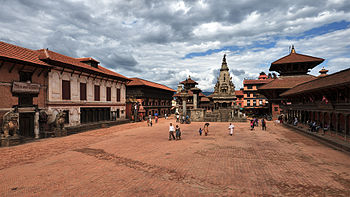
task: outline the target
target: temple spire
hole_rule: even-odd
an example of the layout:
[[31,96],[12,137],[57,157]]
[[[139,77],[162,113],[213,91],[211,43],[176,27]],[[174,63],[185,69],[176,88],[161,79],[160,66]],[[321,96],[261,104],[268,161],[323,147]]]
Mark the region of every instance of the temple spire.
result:
[[296,53],[294,46],[293,44],[292,46],[291,53]]
[[220,70],[222,71],[223,70],[229,70],[227,65],[226,58],[226,54],[224,54],[222,62],[222,65]]

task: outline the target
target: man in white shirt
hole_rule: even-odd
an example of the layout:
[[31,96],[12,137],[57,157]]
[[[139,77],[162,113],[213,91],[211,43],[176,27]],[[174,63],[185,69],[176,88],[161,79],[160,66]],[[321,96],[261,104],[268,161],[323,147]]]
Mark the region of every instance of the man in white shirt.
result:
[[174,133],[175,129],[173,125],[172,124],[172,123],[170,123],[169,130],[169,141],[173,138],[174,141],[175,139]]
[[229,135],[232,136],[233,135],[234,125],[230,123],[229,127],[227,128],[230,130]]

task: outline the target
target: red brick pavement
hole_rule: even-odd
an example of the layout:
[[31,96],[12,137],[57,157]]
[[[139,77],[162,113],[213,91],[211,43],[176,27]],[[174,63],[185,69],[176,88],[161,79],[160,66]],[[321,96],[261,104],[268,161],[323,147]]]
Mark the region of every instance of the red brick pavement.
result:
[[234,136],[228,136],[228,123],[210,123],[209,130],[209,136],[199,136],[197,131],[204,123],[193,123],[189,125],[181,125],[183,139],[179,141],[168,141],[168,124],[174,120],[163,120],[151,127],[147,127],[145,123],[134,123],[86,132],[66,137],[46,139],[18,146],[0,149],[0,196],[272,196],[350,196],[350,156],[327,147],[304,136],[282,127],[269,123],[267,132],[258,128],[250,132],[248,123],[233,123],[236,127]]

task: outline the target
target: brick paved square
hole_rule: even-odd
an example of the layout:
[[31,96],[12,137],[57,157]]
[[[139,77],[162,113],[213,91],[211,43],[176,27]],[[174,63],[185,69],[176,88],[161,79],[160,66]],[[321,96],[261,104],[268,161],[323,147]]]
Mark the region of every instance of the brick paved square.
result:
[[182,130],[182,140],[176,141],[168,141],[168,128],[169,122],[175,123],[173,119],[167,120],[163,119],[152,127],[147,127],[146,123],[133,123],[96,130],[60,138],[43,139],[35,142],[12,147],[0,148],[0,188],[1,196],[350,196],[350,159],[349,155],[330,148],[281,126],[274,126],[270,121],[266,132],[258,128],[251,132],[248,123],[234,123],[235,127],[234,136],[229,136],[228,123],[210,123],[209,130],[209,136],[199,136],[198,130],[204,123],[194,123],[187,125],[178,124]]

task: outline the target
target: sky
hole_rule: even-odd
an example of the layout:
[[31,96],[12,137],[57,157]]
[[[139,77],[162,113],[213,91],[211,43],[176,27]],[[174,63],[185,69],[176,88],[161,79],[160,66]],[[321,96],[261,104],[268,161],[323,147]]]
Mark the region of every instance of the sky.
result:
[[242,88],[244,78],[256,78],[263,71],[267,73],[272,62],[288,54],[290,46],[294,45],[297,53],[323,58],[324,62],[313,69],[309,74],[318,75],[319,70],[324,67],[333,73],[350,67],[350,0],[314,0],[310,1],[300,0],[248,0],[244,1],[212,0],[163,1],[159,0],[83,0],[0,0],[1,7],[0,18],[0,40],[5,42],[32,49],[46,48],[73,57],[92,57],[100,61],[102,66],[109,68],[127,77],[137,77],[166,85],[176,90],[178,84],[189,76],[199,83],[198,87],[205,91],[212,91],[217,79],[223,56],[227,55],[227,61],[236,89]]

